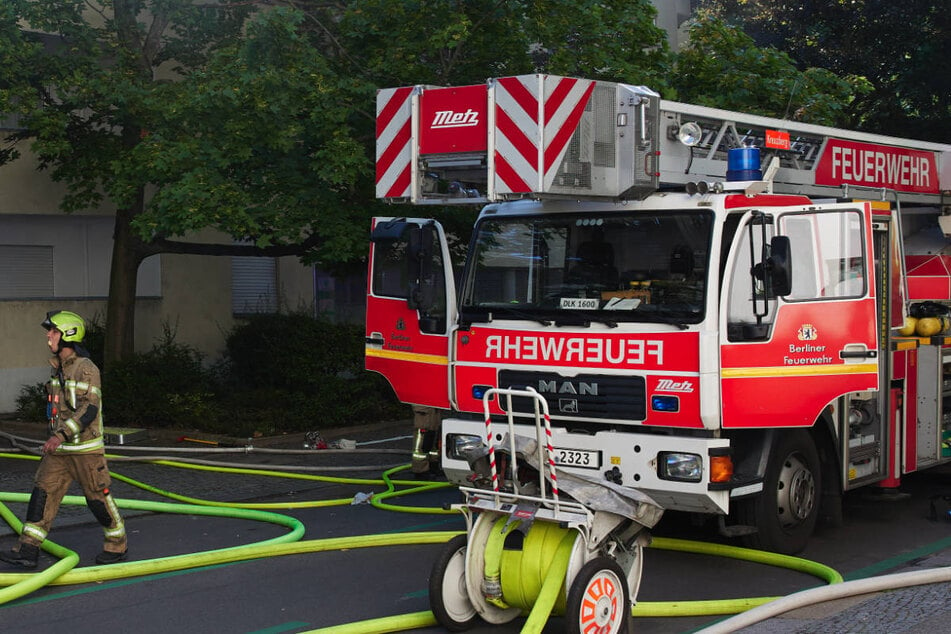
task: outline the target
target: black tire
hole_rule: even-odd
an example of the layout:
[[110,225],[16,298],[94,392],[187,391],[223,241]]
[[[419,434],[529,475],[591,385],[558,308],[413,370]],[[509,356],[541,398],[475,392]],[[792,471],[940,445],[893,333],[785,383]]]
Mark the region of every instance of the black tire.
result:
[[777,433],[766,469],[763,493],[755,498],[740,503],[737,517],[740,523],[755,526],[758,531],[743,538],[743,543],[746,547],[786,554],[799,553],[806,545],[814,530],[819,513],[821,486],[821,468],[816,447],[811,435],[805,429]]
[[457,535],[447,542],[433,566],[429,581],[429,592],[430,606],[438,622],[449,631],[458,632],[467,630],[473,626],[480,617],[470,601],[466,590],[465,561],[467,542],[467,535]]
[[600,556],[593,559],[583,566],[573,580],[567,596],[565,617],[566,631],[570,634],[594,631],[610,634],[623,634],[633,631],[630,596],[627,578],[620,566],[612,558]]

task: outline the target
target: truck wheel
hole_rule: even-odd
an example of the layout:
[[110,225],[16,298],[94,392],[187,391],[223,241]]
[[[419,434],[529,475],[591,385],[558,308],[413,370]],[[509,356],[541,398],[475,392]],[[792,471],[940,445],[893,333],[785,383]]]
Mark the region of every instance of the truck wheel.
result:
[[620,566],[612,558],[601,556],[593,559],[583,566],[573,580],[567,596],[565,617],[566,631],[570,634],[596,632],[600,634],[620,634],[632,631],[631,622],[632,618],[627,579]]
[[449,631],[458,632],[468,630],[478,619],[478,615],[469,598],[466,587],[465,568],[467,535],[456,535],[445,546],[433,567],[429,582],[430,606],[438,622]]
[[743,538],[744,543],[747,547],[787,554],[795,554],[804,548],[813,532],[819,512],[819,498],[821,490],[821,473],[817,450],[810,434],[803,429],[777,434],[766,469],[763,494],[740,504],[738,515],[740,522],[758,528],[757,532]]

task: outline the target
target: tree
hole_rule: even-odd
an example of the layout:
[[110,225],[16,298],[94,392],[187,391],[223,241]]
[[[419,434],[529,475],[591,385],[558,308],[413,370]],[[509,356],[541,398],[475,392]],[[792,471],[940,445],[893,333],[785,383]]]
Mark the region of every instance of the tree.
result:
[[[319,263],[352,261],[365,251],[367,218],[379,204],[373,200],[373,95],[379,86],[436,82],[457,84],[481,82],[491,75],[543,71],[660,84],[667,55],[662,32],[651,25],[652,9],[647,0],[595,2],[416,1],[362,0],[334,3],[300,0],[257,6],[255,2],[203,3],[192,0],[6,0],[0,7],[0,62],[5,70],[0,90],[0,111],[19,114],[26,131],[13,135],[0,160],[17,158],[16,142],[29,141],[43,168],[69,188],[61,206],[66,213],[112,203],[116,212],[105,347],[105,363],[132,353],[136,271],[144,258],[159,253],[294,255]],[[249,243],[245,246],[197,244],[176,239],[207,226]]]
[[133,228],[146,206],[146,183],[127,179],[124,169],[146,132],[158,119],[146,98],[159,83],[155,78],[174,59],[198,65],[222,46],[238,37],[248,9],[194,4],[172,0],[152,3],[150,17],[142,19],[143,3],[135,0],[96,3],[71,0],[39,2],[8,0],[0,11],[0,59],[5,69],[0,105],[5,112],[17,112],[26,131],[11,135],[4,159],[17,158],[16,142],[30,139],[41,169],[49,169],[52,179],[66,183],[68,190],[60,206],[67,212],[97,207],[107,199],[116,204],[116,214],[106,348],[107,361],[132,351],[135,275],[141,260],[159,250]]
[[[488,78],[539,72],[648,85],[658,91],[667,92],[670,58],[665,32],[654,25],[655,10],[649,0],[422,0],[351,0],[334,4],[314,0],[286,0],[306,16],[303,27],[338,75],[362,81],[373,88],[412,85],[462,85],[484,83]],[[427,214],[437,218],[460,243],[456,251],[463,250],[473,223],[475,208],[427,208]],[[371,157],[374,143],[372,98],[353,104],[352,124],[365,140]],[[384,216],[392,214],[392,208],[383,209]]]
[[305,12],[318,47],[351,75],[364,77],[378,86],[415,84],[460,85],[483,82],[490,77],[539,72],[648,84],[660,88],[666,85],[667,54],[666,33],[652,24],[656,11],[648,0],[435,0],[411,2],[386,0],[354,0],[330,5],[316,0],[288,0],[290,4]]
[[951,67],[944,62],[951,57],[951,16],[945,3],[932,0],[803,0],[795,3],[758,0],[705,0],[702,4],[709,7],[724,19],[743,28],[760,46],[772,46],[787,52],[800,68],[810,67],[823,68],[843,77],[864,78],[870,88],[857,94],[846,107],[847,126],[871,132],[946,142],[951,141]]
[[843,111],[854,93],[863,89],[861,82],[849,82],[822,68],[810,68],[800,71],[786,53],[771,47],[759,48],[750,36],[709,13],[701,11],[691,25],[689,44],[678,53],[675,66],[674,83],[680,100],[703,105],[825,125],[841,125],[845,118]]

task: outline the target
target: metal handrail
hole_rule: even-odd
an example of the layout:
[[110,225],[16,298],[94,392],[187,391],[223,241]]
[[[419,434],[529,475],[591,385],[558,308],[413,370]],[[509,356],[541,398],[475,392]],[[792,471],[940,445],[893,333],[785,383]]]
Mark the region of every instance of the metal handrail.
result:
[[[514,409],[512,405],[512,397],[532,398],[534,405],[534,415],[536,428],[537,452],[539,467],[539,482],[542,502],[547,502],[547,497],[543,464],[548,465],[552,497],[555,513],[559,512],[559,495],[552,437],[551,422],[547,401],[533,388],[527,387],[523,389],[503,388],[492,388],[486,391],[482,398],[485,417],[485,429],[493,491],[498,504],[501,497],[492,431],[490,404],[493,396],[506,396],[506,405],[505,410],[509,431],[511,462],[510,468],[513,474],[517,473],[517,462],[514,427]],[[513,489],[518,495],[518,486],[517,479],[513,477]],[[545,431],[545,439],[540,438],[542,426]]]

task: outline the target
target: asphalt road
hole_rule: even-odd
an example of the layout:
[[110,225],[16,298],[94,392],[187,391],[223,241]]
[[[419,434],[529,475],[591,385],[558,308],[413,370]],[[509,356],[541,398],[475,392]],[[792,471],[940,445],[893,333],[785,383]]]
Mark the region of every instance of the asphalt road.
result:
[[[427,581],[440,545],[403,545],[284,555],[70,585],[47,585],[0,607],[0,631],[7,633],[163,632],[260,633],[301,632],[382,617],[428,610]],[[951,467],[907,477],[902,489],[910,495],[906,499],[885,501],[858,493],[847,495],[844,526],[820,528],[802,557],[833,567],[845,576],[875,574],[908,569],[951,537],[951,522],[928,520],[929,497],[951,494]],[[647,551],[639,601],[664,602],[782,595],[822,584],[815,578],[798,572],[735,560],[651,549]],[[113,461],[112,470],[175,493],[206,499],[289,504],[318,500],[347,499],[358,493],[384,490],[380,485],[349,484],[177,469],[172,467]],[[288,533],[286,527],[242,518],[127,511],[126,522],[130,537],[130,565],[146,561],[252,544]],[[362,503],[273,511],[298,519],[306,527],[305,540],[376,534],[395,535],[409,531],[463,530],[462,520],[442,514],[386,511]],[[50,536],[53,541],[80,554],[80,567],[91,566],[101,544],[101,530],[84,507],[65,507]],[[286,463],[331,465],[362,464],[388,465],[404,461],[402,455],[239,456],[201,456],[269,468]],[[636,628],[645,634],[690,632],[723,617],[694,617],[637,619]],[[709,526],[696,526],[687,517],[669,513],[654,532],[661,536],[720,541]],[[0,491],[26,493],[35,463],[3,458],[0,462]],[[459,499],[452,488],[393,499],[393,503],[428,509]],[[170,500],[117,481],[112,488],[120,499]],[[474,632],[519,632],[523,618],[503,627],[475,627]],[[16,538],[9,529],[0,534],[0,548],[9,548]],[[408,439],[373,445],[409,451]],[[563,628],[558,618],[552,618],[545,632],[560,632]],[[376,471],[350,474],[359,478],[378,478]],[[20,518],[26,505],[7,503]],[[42,556],[41,569],[56,563],[52,556]],[[441,632],[435,626],[417,632]],[[381,430],[378,439],[394,432]],[[367,431],[361,440],[373,439]]]

